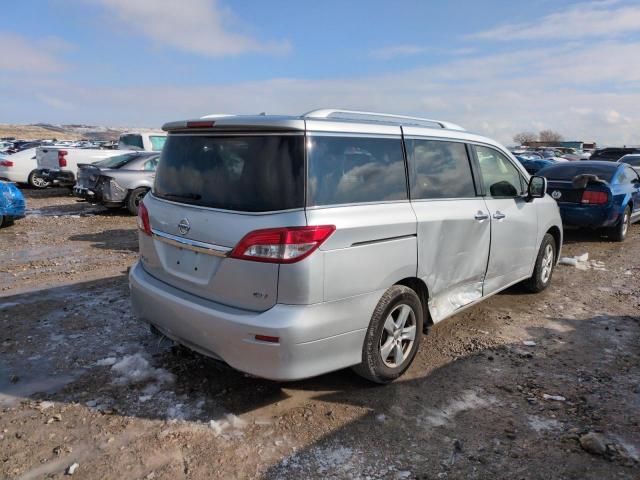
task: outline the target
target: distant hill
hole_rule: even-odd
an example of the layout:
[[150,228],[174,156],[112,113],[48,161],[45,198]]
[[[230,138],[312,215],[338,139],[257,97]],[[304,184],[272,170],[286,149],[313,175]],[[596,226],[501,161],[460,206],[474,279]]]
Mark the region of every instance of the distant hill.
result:
[[7,137],[13,137],[17,139],[28,140],[48,139],[67,140],[117,140],[119,136],[122,132],[131,130],[140,131],[148,131],[152,129],[145,128],[111,127],[76,124],[64,125],[41,123],[27,125],[9,124],[0,124],[0,138]]

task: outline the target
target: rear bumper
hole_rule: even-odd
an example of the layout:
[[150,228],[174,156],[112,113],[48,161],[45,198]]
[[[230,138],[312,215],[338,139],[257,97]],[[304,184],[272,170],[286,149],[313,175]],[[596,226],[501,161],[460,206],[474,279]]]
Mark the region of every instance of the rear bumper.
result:
[[558,203],[563,224],[578,227],[607,227],[615,225],[621,217],[616,208],[610,206],[579,205],[581,204],[566,204]]
[[[170,286],[149,275],[139,262],[131,269],[129,278],[133,308],[136,315],[142,320],[155,326],[169,337],[193,350],[224,361],[236,369],[256,376],[274,380],[294,380],[311,377],[360,363],[363,343],[370,317],[383,291],[331,302],[308,305],[277,305],[262,313],[233,308],[200,298]],[[280,338],[278,343],[269,343],[255,340],[255,334]]]

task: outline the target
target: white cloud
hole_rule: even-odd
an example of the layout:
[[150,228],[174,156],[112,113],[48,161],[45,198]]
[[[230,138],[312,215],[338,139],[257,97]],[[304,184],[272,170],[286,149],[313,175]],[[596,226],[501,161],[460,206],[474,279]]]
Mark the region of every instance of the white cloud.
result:
[[0,65],[0,71],[27,72],[37,72],[48,73],[61,71],[65,66],[58,56],[61,52],[70,48],[68,43],[60,39],[52,37],[36,40],[16,34],[4,32],[0,32],[0,58],[2,58]]
[[107,8],[120,21],[132,28],[134,33],[142,33],[159,45],[167,46],[184,51],[210,57],[232,56],[247,53],[282,54],[287,52],[292,48],[287,41],[262,41],[248,35],[230,31],[227,24],[236,23],[231,12],[220,7],[217,0],[93,0]]
[[[427,67],[393,71],[385,74],[317,80],[302,78],[274,78],[269,80],[195,85],[166,85],[162,81],[144,86],[107,87],[62,80],[56,76],[27,75],[21,80],[0,76],[0,91],[5,99],[5,117],[7,121],[83,122],[110,125],[157,126],[167,121],[198,116],[214,112],[231,113],[301,113],[315,108],[334,107],[419,115],[451,121],[506,143],[511,143],[513,134],[519,131],[551,128],[559,131],[568,139],[583,139],[612,144],[640,144],[640,63],[631,61],[640,49],[640,40],[615,39],[565,44],[551,47],[519,48],[516,43],[507,53],[466,56],[448,56],[441,62]],[[411,54],[411,48],[404,48],[405,54]]]
[[504,25],[467,36],[472,39],[511,42],[515,40],[530,40],[577,39],[599,37],[619,37],[629,33],[640,31],[640,5],[623,5],[618,1],[598,1],[578,4],[564,10],[527,22]]

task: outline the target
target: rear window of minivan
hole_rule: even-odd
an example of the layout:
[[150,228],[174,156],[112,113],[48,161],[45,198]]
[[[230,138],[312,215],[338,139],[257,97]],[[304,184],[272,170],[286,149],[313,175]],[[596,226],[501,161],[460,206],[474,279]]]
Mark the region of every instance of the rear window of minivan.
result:
[[286,210],[304,207],[304,135],[287,135],[275,134],[214,136],[175,134],[168,136],[159,162],[153,194],[157,197],[177,202],[234,211],[261,212]]
[[307,146],[308,175],[307,190],[307,206],[322,206],[395,201],[407,199],[407,186],[401,138],[313,135],[308,137]]

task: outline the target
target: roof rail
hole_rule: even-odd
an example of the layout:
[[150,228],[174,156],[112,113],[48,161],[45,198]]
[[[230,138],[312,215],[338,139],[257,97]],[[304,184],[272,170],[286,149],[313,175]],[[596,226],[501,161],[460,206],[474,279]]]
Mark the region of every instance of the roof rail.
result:
[[396,124],[401,125],[411,125],[422,126],[464,131],[464,128],[456,124],[444,121],[409,116],[370,112],[335,109],[318,109],[306,113],[301,117],[305,118],[326,119],[338,119],[355,121],[359,120],[364,121]]

